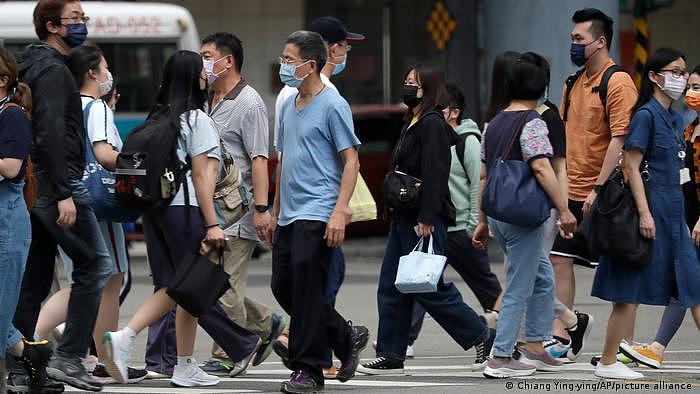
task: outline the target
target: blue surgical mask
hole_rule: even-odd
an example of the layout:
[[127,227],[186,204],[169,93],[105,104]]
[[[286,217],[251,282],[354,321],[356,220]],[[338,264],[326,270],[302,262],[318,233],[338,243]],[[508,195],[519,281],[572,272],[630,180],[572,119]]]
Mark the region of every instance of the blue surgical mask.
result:
[[74,23],[65,25],[67,28],[67,36],[62,38],[63,40],[69,47],[74,48],[83,44],[87,38],[88,32],[87,27],[85,23]]
[[582,44],[572,43],[570,50],[570,58],[572,62],[577,66],[583,66],[586,62],[585,51],[586,45]]
[[[572,43],[570,49],[570,56],[571,60],[576,66],[580,67],[586,64],[587,60],[591,57],[586,57],[585,52],[585,48],[598,40],[596,39],[587,44]],[[599,49],[596,49],[595,53]]]
[[288,86],[295,88],[299,87],[308,74],[301,78],[297,78],[295,74],[298,67],[300,67],[309,62],[309,60],[297,66],[291,63],[280,63],[280,69],[279,74],[281,82]]
[[328,63],[333,64],[334,64],[335,67],[333,71],[332,70],[332,75],[336,75],[340,73],[344,70],[346,66],[347,56],[345,56],[343,62],[338,64],[330,62]]

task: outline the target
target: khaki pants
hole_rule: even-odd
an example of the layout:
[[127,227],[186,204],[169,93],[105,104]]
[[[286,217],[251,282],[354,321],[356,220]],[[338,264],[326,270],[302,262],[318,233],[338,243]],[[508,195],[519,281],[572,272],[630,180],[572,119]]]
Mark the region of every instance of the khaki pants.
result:
[[[265,342],[272,331],[272,315],[270,309],[266,306],[246,297],[248,265],[255,247],[256,241],[229,236],[228,246],[230,250],[224,253],[224,271],[230,275],[230,289],[218,300],[221,306],[232,321],[258,335]],[[213,342],[212,357],[223,359],[228,359],[227,355],[217,344]]]

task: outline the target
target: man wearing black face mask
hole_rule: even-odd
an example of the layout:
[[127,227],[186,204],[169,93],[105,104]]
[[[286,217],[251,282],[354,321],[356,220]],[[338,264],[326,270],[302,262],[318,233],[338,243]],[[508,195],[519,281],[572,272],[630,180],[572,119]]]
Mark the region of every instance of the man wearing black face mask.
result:
[[[89,348],[102,291],[110,275],[111,264],[109,255],[101,235],[88,192],[81,182],[85,166],[85,133],[81,100],[78,87],[65,63],[65,57],[71,49],[83,43],[87,37],[86,17],[78,0],[40,0],[35,7],[33,17],[35,30],[41,42],[29,45],[18,59],[20,79],[31,87],[33,99],[32,136],[32,157],[38,192],[37,200],[31,213],[32,239],[14,323],[26,338],[33,337],[41,303],[49,293],[53,281],[54,263],[57,245],[61,246],[74,263],[74,282],[69,302],[65,330],[56,350],[56,354],[45,371],[50,377],[84,390],[101,391],[102,385],[86,374],[80,360]],[[29,376],[33,381],[42,377]]]
[[[606,181],[616,164],[628,130],[631,110],[637,98],[636,88],[628,73],[618,71],[609,53],[613,33],[613,20],[598,9],[586,8],[575,12],[572,18],[574,25],[571,35],[571,61],[578,66],[583,66],[582,71],[571,77],[564,88],[563,100],[560,109],[566,128],[566,162],[569,187],[569,208],[579,222],[586,215],[597,195],[598,187]],[[551,260],[554,268],[556,281],[556,297],[570,309],[574,308],[575,280],[573,272],[573,263],[591,267],[597,266],[597,257],[589,251],[579,235],[569,240],[558,236],[551,253]],[[553,335],[568,339],[568,333],[578,329],[583,330],[591,326],[587,315],[578,313],[578,323],[567,329],[555,320]],[[598,91],[607,76],[607,92],[604,104]]]

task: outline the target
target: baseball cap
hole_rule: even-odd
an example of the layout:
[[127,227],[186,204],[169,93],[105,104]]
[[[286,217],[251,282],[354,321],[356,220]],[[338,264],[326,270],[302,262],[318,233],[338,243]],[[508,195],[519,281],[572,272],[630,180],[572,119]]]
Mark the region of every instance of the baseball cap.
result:
[[308,30],[319,33],[323,38],[326,41],[330,44],[346,40],[364,40],[365,36],[361,34],[357,33],[348,32],[342,23],[335,17],[326,16],[324,17],[320,17],[314,20],[309,26]]

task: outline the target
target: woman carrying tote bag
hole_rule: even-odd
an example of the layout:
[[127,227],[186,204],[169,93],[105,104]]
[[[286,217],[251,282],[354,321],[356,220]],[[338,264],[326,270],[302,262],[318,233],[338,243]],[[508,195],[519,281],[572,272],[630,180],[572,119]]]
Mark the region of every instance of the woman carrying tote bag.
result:
[[602,378],[636,379],[643,378],[642,374],[632,370],[615,359],[618,349],[629,353],[638,304],[655,305],[668,305],[672,297],[677,299],[683,307],[691,308],[696,317],[700,311],[700,260],[685,217],[685,205],[681,185],[690,181],[690,171],[684,164],[686,149],[683,133],[684,122],[682,116],[670,108],[673,101],[679,99],[685,91],[689,75],[684,54],[672,49],[660,48],[651,55],[644,70],[639,97],[633,109],[629,132],[625,144],[624,164],[639,215],[639,230],[642,236],[653,240],[651,261],[645,268],[634,268],[606,256],[601,256],[593,284],[592,295],[613,303],[601,360],[597,364],[595,374]]
[[[399,292],[395,284],[400,257],[408,254],[416,245],[420,235],[427,238],[431,236],[435,254],[444,255],[446,247],[447,227],[455,224],[455,209],[450,198],[448,184],[451,155],[450,147],[457,142],[457,135],[445,121],[442,111],[448,104],[444,73],[439,67],[431,65],[418,65],[407,73],[404,80],[404,101],[409,108],[405,124],[393,156],[391,170],[398,170],[417,181],[420,192],[415,196],[416,200],[409,209],[395,205],[390,208],[391,222],[386,250],[380,273],[378,293],[379,323],[376,354],[377,358],[358,367],[357,371],[370,375],[403,373],[409,330],[411,324],[414,301],[418,301],[465,351],[475,346],[478,352],[488,354],[493,337],[474,311],[464,303],[458,289],[451,283],[447,284],[440,278],[436,292],[428,293],[406,294]],[[385,199],[396,202],[401,198],[392,198],[385,194],[398,191],[384,184]]]
[[[527,358],[550,370],[560,368],[561,362],[553,359],[542,347],[542,342],[551,338],[554,297],[554,277],[552,267],[543,245],[549,209],[552,205],[559,211],[562,235],[571,236],[576,226],[576,219],[569,210],[550,163],[552,149],[546,124],[535,111],[538,99],[543,96],[546,85],[545,71],[537,65],[542,64],[541,56],[527,52],[511,63],[506,74],[507,95],[511,100],[509,106],[492,119],[485,133],[482,145],[482,163],[481,187],[483,191],[479,223],[473,237],[474,247],[485,248],[489,237],[489,225],[507,257],[506,285],[491,359],[487,363],[484,372],[485,377],[500,378],[531,375],[536,367],[516,361],[512,356],[523,317],[526,311],[525,338],[519,349]],[[519,205],[520,200],[529,201]],[[517,186],[508,182],[517,181]],[[531,214],[538,210],[538,215]]]

